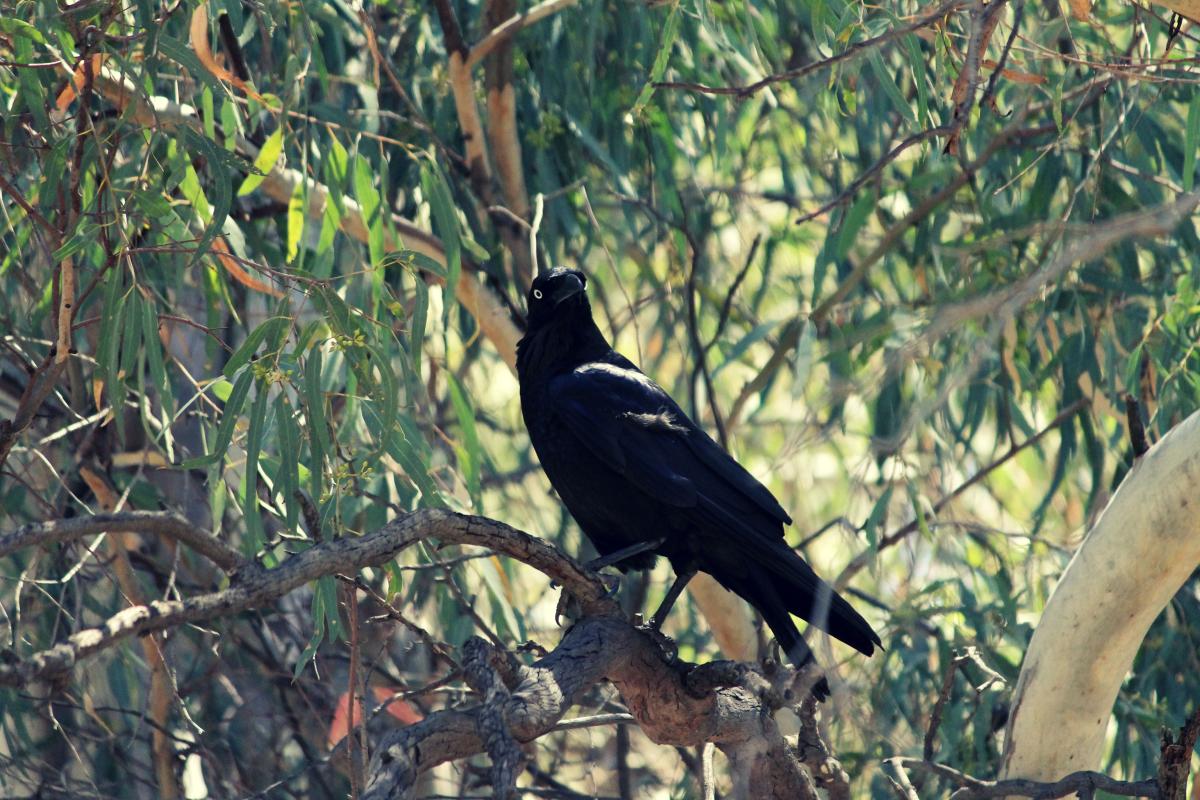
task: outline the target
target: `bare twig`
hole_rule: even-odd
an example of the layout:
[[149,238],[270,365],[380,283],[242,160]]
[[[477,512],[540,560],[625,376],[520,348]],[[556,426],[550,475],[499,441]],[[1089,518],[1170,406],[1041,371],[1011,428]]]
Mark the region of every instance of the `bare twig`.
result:
[[1000,59],[996,62],[987,86],[980,100],[980,107],[987,107],[992,103],[999,79],[1006,73],[1005,67],[1007,63],[1012,49],[1018,35],[1024,11],[1024,0],[1016,0],[1015,8],[1009,34],[1001,53]]
[[729,289],[723,302],[716,327],[712,337],[705,349],[710,349],[719,340],[730,317],[734,300],[738,290],[746,277],[752,265],[762,240],[762,234],[758,233],[754,238],[745,260],[741,269],[737,274]]
[[1051,800],[1074,794],[1090,797],[1097,791],[1127,797],[1160,798],[1158,787],[1154,780],[1131,782],[1117,780],[1101,773],[1090,771],[1082,771],[1071,774],[1055,782],[1043,782],[1021,779],[990,781],[974,778],[948,766],[928,761],[908,758],[895,758],[893,762],[902,768],[917,769],[944,779],[960,788],[951,795],[951,800],[983,800],[1000,797],[1017,796]]
[[399,623],[415,635],[428,646],[435,656],[445,661],[455,670],[461,669],[459,663],[452,657],[450,645],[436,639],[426,630],[416,623],[410,620],[390,602],[372,587],[360,578],[341,575],[340,579],[351,582],[360,590],[368,594],[377,603],[385,609],[385,613],[377,617],[368,618],[367,623],[380,621],[385,618]]
[[953,135],[958,131],[960,123],[930,128],[908,136],[870,166],[834,197],[815,208],[802,214],[795,220],[795,224],[802,224],[822,215],[853,198],[858,194],[859,190],[891,163],[911,147],[937,137]]
[[611,725],[621,725],[627,723],[635,723],[636,719],[632,715],[624,713],[607,713],[573,718],[559,722],[555,727],[554,731],[572,730]]
[[1178,739],[1174,738],[1168,729],[1163,732],[1159,767],[1157,781],[1161,800],[1185,800],[1192,756],[1198,739],[1200,739],[1200,706],[1198,706],[1180,730]]
[[852,44],[845,50],[827,59],[812,63],[781,73],[770,75],[749,85],[716,87],[690,82],[658,82],[653,85],[657,88],[678,89],[701,93],[719,95],[733,95],[743,99],[773,84],[795,80],[816,72],[856,58],[877,47],[887,44],[915,31],[937,23],[943,18],[968,4],[968,0],[950,0],[933,11],[906,25],[891,30],[876,37]]
[[0,468],[4,465],[11,450],[17,439],[32,423],[38,410],[53,390],[58,380],[70,362],[47,358],[32,374],[21,397],[13,420],[0,420]]
[[707,363],[707,348],[702,344],[699,333],[696,304],[698,272],[703,255],[700,242],[696,241],[689,230],[685,228],[684,232],[691,250],[691,268],[688,275],[687,288],[687,296],[688,332],[696,363],[690,384],[693,403],[693,412],[698,416],[699,409],[695,407],[695,382],[696,372],[703,376],[706,396],[720,443],[723,449],[728,449],[728,439],[725,424],[719,408],[712,376]]
[[945,705],[949,698],[953,687],[954,676],[964,664],[973,663],[988,675],[988,679],[974,690],[979,694],[996,682],[1004,683],[1004,678],[986,665],[975,647],[968,647],[962,652],[955,655],[946,670],[938,697],[931,712],[923,746],[923,756],[926,761],[932,761],[936,736],[941,723]]
[[955,656],[946,669],[938,696],[932,709],[924,739],[922,755],[926,761],[933,761],[935,738],[941,723],[945,705],[948,700],[953,688],[954,678],[962,661],[961,656]]
[[[951,100],[954,104],[953,117],[953,131],[948,138],[945,150],[950,153],[957,153],[958,138],[974,103],[979,80],[979,71],[985,51],[1006,4],[1005,0],[998,0],[985,4],[981,0],[977,0],[971,13],[972,21],[967,50],[963,65],[952,89]],[[1000,73],[995,72],[993,78]]]
[[169,513],[135,511],[121,513],[103,514],[27,524],[12,533],[0,537],[0,558],[23,548],[70,541],[107,531],[111,533],[123,532],[160,535],[187,545],[228,573],[232,573],[247,565],[240,553],[225,542],[198,528],[181,516]]

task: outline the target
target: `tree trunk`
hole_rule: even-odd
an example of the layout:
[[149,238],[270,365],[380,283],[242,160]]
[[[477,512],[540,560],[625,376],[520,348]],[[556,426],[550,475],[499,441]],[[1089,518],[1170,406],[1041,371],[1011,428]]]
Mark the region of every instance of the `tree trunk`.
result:
[[1002,777],[1052,781],[1079,770],[1096,769],[1102,757],[1109,720],[1118,691],[1151,624],[1200,563],[1200,412],[1195,413],[1165,436],[1134,465],[1073,558],[1054,591],[1031,640],[1015,692],[1008,732]]

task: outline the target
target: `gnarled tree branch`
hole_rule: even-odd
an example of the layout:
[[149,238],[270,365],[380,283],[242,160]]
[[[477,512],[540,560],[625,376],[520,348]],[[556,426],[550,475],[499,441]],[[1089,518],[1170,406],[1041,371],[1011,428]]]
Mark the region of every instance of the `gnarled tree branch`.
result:
[[[609,679],[616,687],[645,734],[656,743],[691,747],[713,742],[727,754],[737,783],[746,786],[748,798],[816,798],[812,780],[776,726],[767,699],[779,695],[767,677],[753,668],[737,665],[738,684],[697,692],[697,681],[689,679],[697,668],[671,660],[654,634],[635,628],[616,616],[589,616],[573,627],[553,652],[519,673],[519,683],[508,693],[493,693],[481,706],[437,712],[418,723],[389,733],[376,749],[364,798],[371,800],[396,800],[412,797],[417,777],[438,764],[492,750],[480,732],[501,720],[514,740],[527,743],[553,730],[562,716],[598,682]],[[778,678],[790,681],[791,671],[780,671]]]
[[[319,543],[270,570],[230,560],[207,543],[197,546],[217,555],[212,559],[237,570],[230,588],[179,601],[156,601],[128,608],[46,650],[0,664],[0,686],[23,686],[35,680],[64,681],[78,662],[131,637],[233,614],[269,603],[321,576],[349,572],[388,561],[414,542],[428,539],[484,547],[513,557],[548,575],[579,601],[583,616],[555,650],[529,668],[514,663],[481,640],[471,640],[464,649],[464,678],[484,699],[480,707],[442,711],[390,735],[376,751],[366,797],[405,797],[419,774],[438,763],[486,751],[493,756],[498,796],[505,796],[515,783],[522,757],[517,742],[528,742],[554,729],[566,711],[599,681],[610,680],[622,695],[634,719],[652,741],[680,746],[718,745],[728,756],[736,784],[756,798],[816,798],[813,780],[802,764],[811,760],[829,778],[839,771],[823,748],[807,745],[804,762],[775,726],[772,712],[807,693],[795,672],[777,667],[766,673],[752,665],[720,662],[699,666],[679,662],[660,636],[626,622],[601,581],[548,543],[493,520],[429,508],[402,517],[371,534]],[[31,525],[1,539],[9,553],[19,547],[65,541],[101,530],[152,532],[194,544],[206,535],[170,513],[133,512]]]
[[[234,614],[269,603],[321,576],[352,572],[388,561],[415,542],[431,538],[447,543],[485,547],[515,558],[548,575],[578,599],[584,614],[612,614],[618,607],[607,595],[603,583],[549,543],[491,519],[426,508],[396,520],[373,533],[358,537],[345,537],[319,544],[286,560],[280,567],[268,569],[247,565],[235,573],[231,587],[179,601],[160,600],[127,608],[111,616],[102,625],[77,632],[59,644],[29,656],[0,663],[0,686],[23,686],[35,680],[53,680],[65,678],[79,661],[133,636]],[[180,523],[172,514],[130,513],[45,523],[51,530],[36,541],[20,530],[2,540],[8,542],[61,541],[72,537],[58,534],[60,526],[72,531],[141,530],[161,532]],[[158,528],[144,521],[157,518]]]
[[9,534],[0,537],[0,559],[24,548],[71,541],[87,536],[104,532],[138,533],[160,535],[184,544],[207,558],[227,573],[231,573],[246,563],[238,551],[206,531],[199,529],[181,516],[169,513],[134,511],[135,512],[110,513],[28,524]]

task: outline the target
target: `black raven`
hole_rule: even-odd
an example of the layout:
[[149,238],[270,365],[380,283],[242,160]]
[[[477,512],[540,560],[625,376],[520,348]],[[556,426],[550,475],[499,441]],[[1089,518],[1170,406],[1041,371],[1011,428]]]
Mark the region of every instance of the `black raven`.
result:
[[[559,267],[537,276],[528,295],[528,329],[518,345],[517,365],[523,416],[543,468],[571,514],[602,556],[598,563],[614,564],[622,570],[650,568],[658,554],[668,557],[678,578],[649,624],[656,628],[687,582],[698,571],[703,571],[756,607],[791,660],[802,668],[814,659],[790,615],[794,613],[868,656],[881,641],[868,623],[784,542],[783,527],[792,521],[773,495],[696,425],[664,390],[613,349],[593,321],[581,271]],[[823,677],[813,691],[821,699],[829,692]]]

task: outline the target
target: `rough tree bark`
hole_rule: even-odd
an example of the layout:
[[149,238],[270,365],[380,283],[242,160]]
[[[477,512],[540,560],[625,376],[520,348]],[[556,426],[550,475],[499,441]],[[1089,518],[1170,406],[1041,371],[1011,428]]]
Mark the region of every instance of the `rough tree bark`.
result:
[[1056,587],[1031,640],[1014,695],[1003,768],[1004,777],[1048,781],[1076,771],[1096,768],[1104,751],[1105,735],[1116,695],[1149,628],[1200,562],[1200,418],[1198,411],[1166,435],[1134,465],[1087,536]]
[[[615,605],[610,613],[586,617],[569,630],[555,650],[531,666],[508,666],[508,691],[489,691],[480,705],[437,712],[418,723],[388,733],[374,750],[364,800],[403,800],[412,797],[418,775],[441,763],[487,752],[493,759],[492,785],[497,797],[509,797],[515,776],[512,766],[520,743],[529,742],[551,731],[566,712],[600,680],[612,681],[645,734],[656,743],[690,747],[714,742],[729,758],[736,797],[817,800],[813,774],[843,786],[846,777],[822,746],[804,753],[806,772],[796,749],[788,744],[775,723],[773,711],[793,703],[796,672],[782,668],[768,675],[750,664],[721,661],[699,666],[676,661],[654,636],[615,615]],[[476,638],[463,649],[469,652],[489,647]],[[475,661],[503,662],[495,650],[491,657],[476,655]]]

